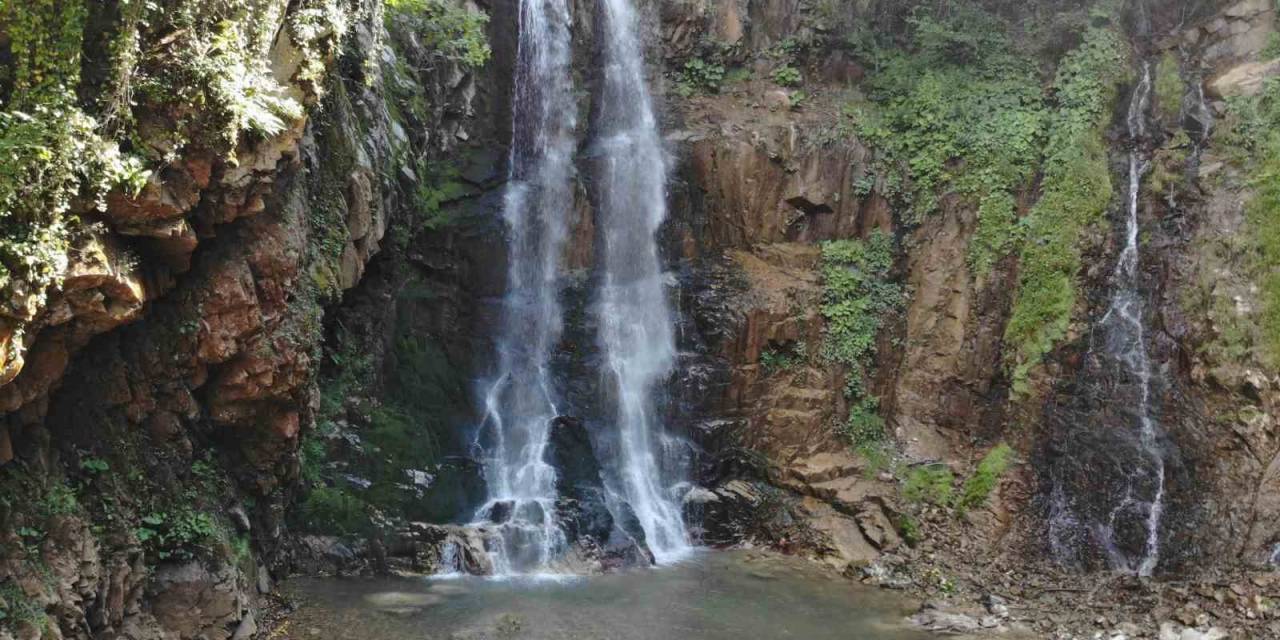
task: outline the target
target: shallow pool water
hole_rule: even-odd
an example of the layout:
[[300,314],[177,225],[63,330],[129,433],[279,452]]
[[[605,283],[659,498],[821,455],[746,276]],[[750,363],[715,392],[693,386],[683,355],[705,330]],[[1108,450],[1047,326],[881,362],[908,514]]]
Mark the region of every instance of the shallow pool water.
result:
[[345,640],[382,640],[522,638],[534,640],[644,640],[687,639],[730,640],[793,638],[812,640],[914,640],[930,637],[901,624],[913,604],[889,592],[857,585],[809,561],[746,551],[729,552],[700,552],[675,566],[574,579],[514,579],[502,581],[479,578],[306,579],[290,581],[285,587],[298,606],[279,637]]

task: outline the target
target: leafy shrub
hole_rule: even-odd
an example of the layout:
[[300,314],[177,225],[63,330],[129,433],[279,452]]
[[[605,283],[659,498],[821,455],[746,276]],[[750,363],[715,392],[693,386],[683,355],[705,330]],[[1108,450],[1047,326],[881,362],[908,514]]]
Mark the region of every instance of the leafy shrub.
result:
[[39,630],[47,631],[50,621],[43,607],[25,593],[20,586],[13,582],[0,583],[0,629],[15,632],[22,626],[30,625]]
[[803,342],[791,343],[781,347],[770,346],[760,353],[760,364],[766,375],[771,375],[776,372],[790,369],[803,363],[807,358],[807,345]]
[[72,514],[79,510],[79,501],[73,488],[63,483],[58,483],[49,488],[41,501],[41,510],[46,517]]
[[865,363],[866,358],[874,353],[875,339],[882,323],[881,313],[893,309],[901,303],[901,288],[887,279],[893,263],[893,239],[883,232],[875,231],[865,241],[856,239],[832,241],[822,244],[823,301],[821,311],[828,324],[822,354],[830,361],[857,367]]
[[979,463],[973,475],[965,482],[956,506],[958,511],[962,512],[984,505],[999,479],[1007,470],[1013,461],[1013,450],[1006,444],[1002,443],[987,453]]
[[883,440],[883,422],[877,413],[877,399],[866,394],[864,382],[865,372],[875,352],[876,339],[886,314],[897,308],[903,300],[900,286],[889,281],[888,277],[893,264],[893,239],[880,231],[875,231],[865,240],[850,239],[827,242],[822,247],[823,298],[821,312],[827,322],[821,355],[830,362],[848,367],[849,371],[845,394],[850,408],[848,421],[841,430],[852,446],[860,449]]
[[105,473],[110,470],[110,465],[106,461],[99,458],[88,457],[82,460],[79,467],[84,471],[92,475],[97,475]]
[[177,559],[188,560],[198,557],[201,553],[210,551],[212,542],[216,540],[220,532],[219,526],[215,518],[209,513],[197,510],[189,505],[180,505],[172,511],[158,511],[143,516],[139,525],[135,530],[135,536],[145,549],[159,560]]
[[706,61],[700,58],[693,58],[686,62],[680,74],[677,90],[686,97],[700,93],[718,93],[726,77],[726,69],[722,64]]
[[470,11],[458,5],[442,0],[388,0],[385,18],[389,30],[410,34],[417,38],[428,48],[441,53],[444,57],[461,63],[471,68],[479,68],[486,64],[491,55],[485,27],[489,19],[486,14]]
[[869,80],[871,102],[851,111],[858,135],[881,153],[877,172],[906,187],[894,195],[907,195],[908,221],[917,221],[936,210],[940,189],[951,188],[979,202],[979,228],[970,246],[969,263],[976,273],[983,274],[1000,258],[1016,250],[1020,239],[1012,192],[1032,180],[1043,140],[1044,98],[1033,62],[1015,54],[1005,23],[975,8],[960,8],[941,17],[919,12],[909,22],[913,31],[907,47],[880,45],[872,35],[858,39],[854,50],[874,71]]
[[955,64],[984,64],[994,56],[1004,54],[1011,48],[1008,36],[1009,26],[998,17],[976,6],[963,4],[957,4],[942,14],[926,11],[917,11],[907,19],[912,28],[914,44],[918,52],[930,63]]
[[803,80],[801,72],[793,66],[785,65],[774,70],[771,75],[773,82],[784,87],[796,87],[802,84]]

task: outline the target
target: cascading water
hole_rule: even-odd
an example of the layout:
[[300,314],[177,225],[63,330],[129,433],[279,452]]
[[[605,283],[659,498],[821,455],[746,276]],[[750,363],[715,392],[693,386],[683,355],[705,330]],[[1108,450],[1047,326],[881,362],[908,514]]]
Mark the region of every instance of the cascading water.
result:
[[628,0],[602,0],[604,72],[598,114],[598,146],[601,163],[598,190],[603,243],[602,277],[598,299],[599,339],[614,387],[614,416],[618,431],[620,460],[616,462],[622,491],[644,532],[647,544],[659,562],[674,560],[688,549],[687,535],[673,488],[666,485],[657,456],[664,438],[657,420],[653,396],[664,379],[670,375],[676,354],[673,318],[668,304],[655,236],[667,213],[665,199],[666,164],[645,79],[641,50],[637,35],[638,18]]
[[1079,557],[1081,545],[1090,544],[1104,552],[1107,563],[1114,569],[1150,576],[1160,560],[1160,526],[1164,508],[1166,473],[1160,428],[1154,416],[1152,366],[1148,352],[1145,322],[1146,303],[1140,287],[1139,216],[1141,181],[1149,165],[1144,155],[1152,84],[1150,63],[1146,63],[1126,114],[1129,138],[1127,207],[1123,235],[1124,245],[1111,278],[1112,294],[1109,307],[1099,324],[1104,341],[1089,353],[1104,376],[1116,376],[1109,400],[1128,424],[1092,424],[1085,427],[1101,434],[1084,440],[1090,452],[1074,454],[1097,456],[1084,462],[1073,460],[1054,469],[1049,539],[1058,559]]
[[[479,433],[490,497],[477,512],[474,524],[485,532],[488,550],[498,575],[516,575],[552,569],[571,544],[558,512],[557,469],[547,461],[554,425],[563,408],[558,406],[559,389],[551,361],[563,332],[561,268],[573,204],[572,184],[577,106],[572,87],[570,21],[566,0],[521,0],[510,175],[504,210],[511,250],[498,344],[498,372],[484,396],[484,423]],[[680,507],[662,475],[656,452],[666,439],[655,419],[654,393],[671,371],[676,343],[654,234],[665,217],[665,163],[643,74],[634,13],[625,0],[604,0],[604,69],[599,107],[599,219],[602,241],[597,314],[600,344],[614,406],[608,420],[617,425],[616,458],[606,465],[612,472],[607,500],[616,528],[634,521],[643,532],[643,543],[660,563],[674,559],[688,548]]]
[[509,229],[510,250],[507,285],[497,343],[499,364],[496,378],[485,395],[485,419],[482,434],[489,499],[477,512],[477,523],[493,530],[489,551],[498,574],[522,573],[548,566],[563,551],[567,541],[555,515],[556,471],[545,459],[553,419],[557,418],[556,389],[548,361],[562,333],[559,275],[572,203],[573,156],[577,109],[571,83],[570,17],[566,0],[520,0],[519,39],[513,106],[513,136],[504,217]]

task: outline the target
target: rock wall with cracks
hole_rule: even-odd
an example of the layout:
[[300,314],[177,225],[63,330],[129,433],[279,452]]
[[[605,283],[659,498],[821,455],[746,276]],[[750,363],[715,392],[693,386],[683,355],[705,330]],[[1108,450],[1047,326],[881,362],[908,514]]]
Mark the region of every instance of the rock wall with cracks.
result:
[[[681,274],[681,307],[708,360],[713,401],[693,427],[708,449],[702,480],[712,491],[695,493],[692,511],[707,516],[703,534],[713,544],[754,536],[785,548],[800,547],[864,579],[945,594],[959,575],[984,583],[982,564],[1015,555],[1029,571],[1057,575],[1044,543],[1045,485],[1040,474],[1056,429],[1071,429],[1083,419],[1070,404],[1089,393],[1078,377],[1086,339],[1105,307],[1106,277],[1118,249],[1111,229],[1119,199],[1079,239],[1086,267],[1074,277],[1080,292],[1065,336],[1031,373],[1029,394],[1013,393],[1005,328],[1019,291],[1020,263],[1010,255],[979,273],[966,255],[980,223],[975,201],[961,193],[942,193],[934,212],[915,222],[878,174],[875,147],[851,132],[841,104],[861,100],[871,68],[847,47],[818,48],[790,62],[784,48],[824,39],[842,27],[876,19],[892,26],[893,7],[858,2],[834,13],[819,3],[663,3],[652,49],[666,61],[668,140],[681,161],[667,246]],[[1152,37],[1143,50],[1171,70],[1161,112],[1160,168],[1143,190],[1144,286],[1153,296],[1158,365],[1174,382],[1164,409],[1178,475],[1172,481],[1168,571],[1181,574],[1266,567],[1277,539],[1270,504],[1276,429],[1268,408],[1273,376],[1262,362],[1256,333],[1242,356],[1211,347],[1217,338],[1258,319],[1256,277],[1221,244],[1240,233],[1248,179],[1228,168],[1219,137],[1203,138],[1206,122],[1225,117],[1233,96],[1255,94],[1269,76],[1276,7],[1267,2],[1149,4]],[[836,433],[845,413],[845,374],[814,355],[824,336],[819,243],[878,230],[894,234],[900,247],[892,277],[908,291],[905,305],[879,334],[875,365],[867,379],[903,467],[894,472],[854,450]],[[904,496],[917,469],[942,470],[957,491],[982,457],[1002,440],[1012,445],[1022,461],[1004,475],[983,507],[962,512]],[[1025,218],[1042,194],[1041,174],[1012,193],[1017,218]],[[714,61],[730,71],[714,89],[696,88],[701,67],[689,61]],[[1123,155],[1118,116],[1101,138],[1117,161]],[[794,64],[804,79],[788,87],[773,72]],[[1126,41],[1141,42],[1136,17],[1120,21]],[[1122,185],[1120,163],[1114,162],[1113,183]]]
[[[119,89],[95,70],[116,63],[119,49],[96,43],[130,33],[135,53],[124,79],[132,82],[123,149],[147,159],[150,175],[138,189],[112,189],[98,208],[72,209],[84,227],[70,246],[64,271],[25,316],[5,316],[5,383],[0,386],[0,474],[5,488],[0,507],[0,638],[120,637],[139,638],[252,638],[275,573],[286,564],[284,514],[297,481],[299,435],[312,428],[324,308],[362,279],[367,263],[393,241],[389,228],[409,237],[421,229],[416,168],[465,142],[477,87],[471,65],[448,39],[460,34],[418,31],[420,14],[392,13],[379,2],[264,2],[221,5],[112,3],[95,6],[85,23],[82,101],[92,111],[100,91]],[[246,32],[241,71],[254,81],[199,67],[189,76],[166,76],[156,65],[220,60]],[[217,138],[203,113],[221,114],[246,105],[218,104],[219,97],[289,106],[230,119],[231,140]],[[475,5],[431,4],[473,26],[484,27]],[[2,45],[18,42],[19,9],[4,9]],[[223,38],[207,49],[211,19]],[[145,90],[151,81],[169,83],[160,94]],[[100,112],[103,136],[117,133]]]

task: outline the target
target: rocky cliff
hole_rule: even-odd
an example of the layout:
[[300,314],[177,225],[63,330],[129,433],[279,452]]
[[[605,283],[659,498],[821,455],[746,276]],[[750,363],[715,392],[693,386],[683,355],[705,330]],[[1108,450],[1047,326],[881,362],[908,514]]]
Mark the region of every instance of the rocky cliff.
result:
[[389,245],[405,246],[435,222],[433,162],[464,144],[477,95],[473,71],[489,57],[482,10],[432,2],[374,3],[268,2],[7,3],[0,11],[0,46],[4,51],[4,269],[4,412],[0,451],[4,487],[0,637],[252,637],[259,595],[271,592],[271,568],[284,561],[285,515],[299,478],[299,436],[313,429],[317,409],[316,378],[323,359],[323,309],[360,281],[369,262]]
[[[1046,617],[1083,571],[1107,567],[1099,553],[1060,557],[1047,541],[1056,481],[1109,467],[1108,448],[1080,425],[1112,425],[1124,412],[1091,362],[1119,251],[1127,167],[1126,108],[1144,62],[1155,68],[1141,195],[1141,276],[1169,478],[1160,584],[1113,582],[1087,596],[1126,611],[1104,626],[1148,615],[1196,627],[1207,611],[1246,636],[1277,632],[1267,596],[1280,535],[1273,272],[1280,258],[1269,237],[1274,153],[1276,6],[1267,0],[1192,3],[812,2],[806,0],[640,1],[650,74],[674,168],[662,244],[680,316],[681,364],[670,382],[670,419],[698,445],[696,479],[685,509],[704,544],[758,543],[813,556],[856,578],[968,602],[997,593],[1039,629],[1096,627],[1095,616]],[[488,371],[506,250],[499,215],[509,137],[515,13],[511,3],[262,1],[119,3],[0,5],[0,151],[0,278],[7,300],[0,312],[0,478],[0,637],[252,637],[273,580],[291,572],[440,568],[445,540],[473,546],[451,522],[467,519],[484,491],[469,447],[478,403],[474,381]],[[589,372],[588,294],[597,240],[588,179],[583,176],[565,270],[569,325],[557,361]],[[597,83],[594,6],[579,2],[573,17],[577,85]]]

